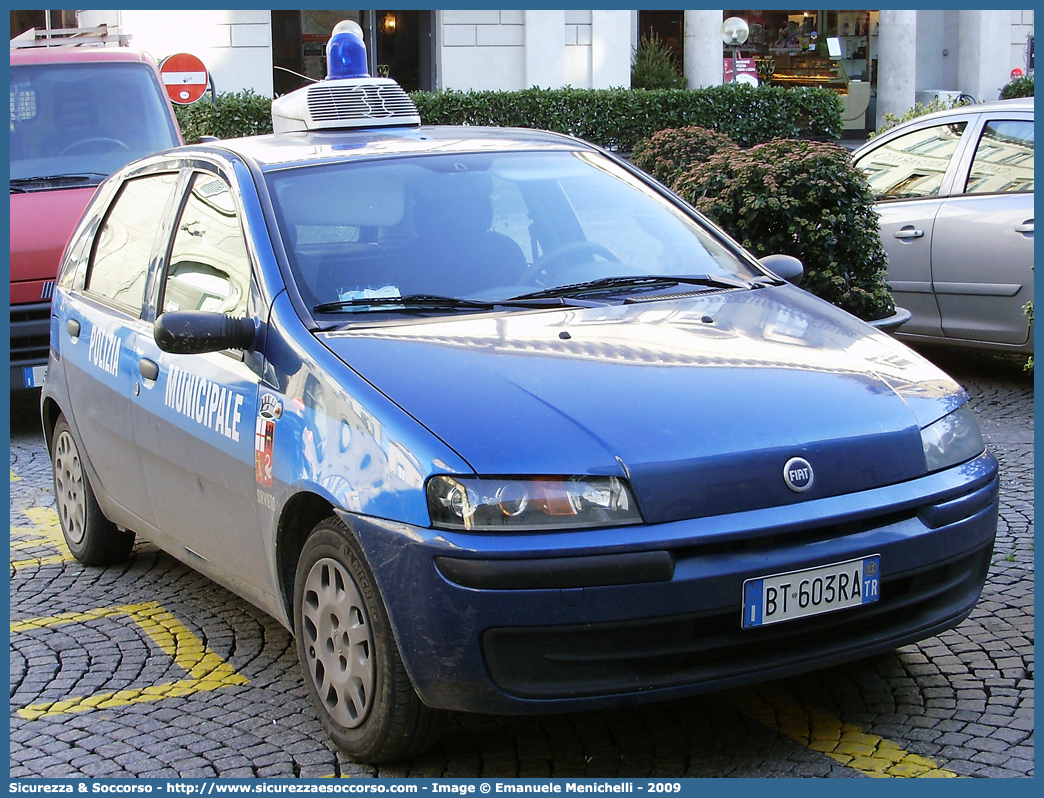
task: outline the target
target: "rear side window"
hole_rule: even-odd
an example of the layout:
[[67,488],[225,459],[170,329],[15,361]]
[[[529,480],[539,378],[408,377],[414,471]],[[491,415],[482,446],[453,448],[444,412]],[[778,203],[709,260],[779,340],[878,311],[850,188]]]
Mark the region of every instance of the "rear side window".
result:
[[899,137],[877,148],[859,160],[856,165],[866,176],[877,200],[907,199],[937,196],[945,174],[966,126],[966,121],[920,129]]
[[153,245],[177,179],[176,172],[133,179],[126,182],[110,209],[96,239],[94,252],[85,287],[91,293],[109,300],[136,317],[140,315]]
[[969,194],[994,193],[1033,193],[1034,124],[1028,121],[1011,120],[1007,121],[993,121],[986,125],[978,143],[965,190]]

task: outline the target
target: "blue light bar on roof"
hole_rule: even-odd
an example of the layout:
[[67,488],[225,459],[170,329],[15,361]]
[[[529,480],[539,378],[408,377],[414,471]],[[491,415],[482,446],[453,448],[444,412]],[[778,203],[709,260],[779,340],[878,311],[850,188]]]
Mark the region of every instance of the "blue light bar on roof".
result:
[[343,20],[335,26],[327,46],[328,79],[360,78],[369,77],[367,65],[367,56],[361,27],[352,20]]

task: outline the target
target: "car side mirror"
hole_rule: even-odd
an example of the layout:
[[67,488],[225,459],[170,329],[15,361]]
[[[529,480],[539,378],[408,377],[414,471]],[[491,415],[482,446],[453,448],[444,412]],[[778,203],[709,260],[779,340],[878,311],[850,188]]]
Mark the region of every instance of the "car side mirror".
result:
[[255,338],[255,327],[253,318],[236,318],[220,313],[209,311],[187,310],[183,311],[170,311],[159,315],[154,325],[154,338],[160,349],[173,354],[199,354],[233,349],[250,350]]
[[759,259],[760,263],[778,277],[795,285],[800,285],[804,274],[804,269],[802,261],[795,257],[783,254],[772,254]]

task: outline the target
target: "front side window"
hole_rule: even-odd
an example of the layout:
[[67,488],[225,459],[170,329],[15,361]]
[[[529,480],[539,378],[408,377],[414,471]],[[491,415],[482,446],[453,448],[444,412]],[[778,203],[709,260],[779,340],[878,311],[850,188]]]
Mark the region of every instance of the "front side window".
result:
[[965,122],[935,126],[914,131],[899,137],[875,149],[857,161],[856,166],[864,173],[877,201],[931,197],[938,195],[945,174],[966,126]]
[[177,179],[177,173],[167,173],[128,180],[121,189],[98,233],[85,287],[87,291],[116,303],[134,316],[140,315],[153,245]]
[[175,310],[201,310],[218,312],[237,317],[246,316],[251,274],[250,261],[235,205],[228,185],[221,178],[198,172],[193,178],[190,192],[177,225],[165,278],[161,305],[163,312]]
[[1008,121],[993,121],[986,125],[978,143],[965,189],[966,194],[999,193],[1033,193],[1033,170],[1034,126],[1032,122],[1012,120]]
[[266,176],[297,287],[308,306],[422,295],[493,301],[507,299],[531,291],[618,276],[711,275],[749,280],[760,275],[699,224],[631,174],[599,154],[576,152],[526,152],[424,156],[277,169]]

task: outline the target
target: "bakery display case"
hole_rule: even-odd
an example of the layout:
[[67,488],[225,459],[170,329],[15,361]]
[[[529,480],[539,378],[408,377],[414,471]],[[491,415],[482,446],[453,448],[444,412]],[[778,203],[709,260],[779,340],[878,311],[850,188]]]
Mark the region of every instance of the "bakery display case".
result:
[[798,56],[778,56],[773,59],[774,65],[770,80],[770,84],[787,87],[817,87],[834,91],[840,95],[843,103],[842,114],[843,130],[860,130],[865,128],[867,111],[871,95],[871,83],[859,80],[850,80],[840,61],[813,55]]
[[847,77],[837,61],[813,54],[790,55],[789,52],[773,55],[774,67],[770,84],[786,87],[818,87],[831,89],[840,93],[846,93],[848,81]]
[[[879,12],[874,10],[796,11],[769,10],[763,11],[726,10],[724,16],[737,16],[748,21],[750,33],[747,41],[736,53],[737,57],[752,57],[759,63],[759,78],[764,72],[771,75],[770,82],[774,85],[795,87],[814,86],[830,88],[842,94],[849,79],[874,83],[878,44]],[[840,58],[832,59],[827,56],[826,39],[835,36],[840,44]]]
[[[754,59],[759,82],[788,88],[815,87],[831,90],[841,96],[843,104],[843,125],[846,130],[865,129],[867,113],[876,76],[879,12],[870,10],[810,11],[753,11],[732,10],[724,12],[725,16],[738,16],[748,21],[750,36],[744,45],[736,50],[735,57]],[[827,39],[833,39],[831,52],[827,45]]]

